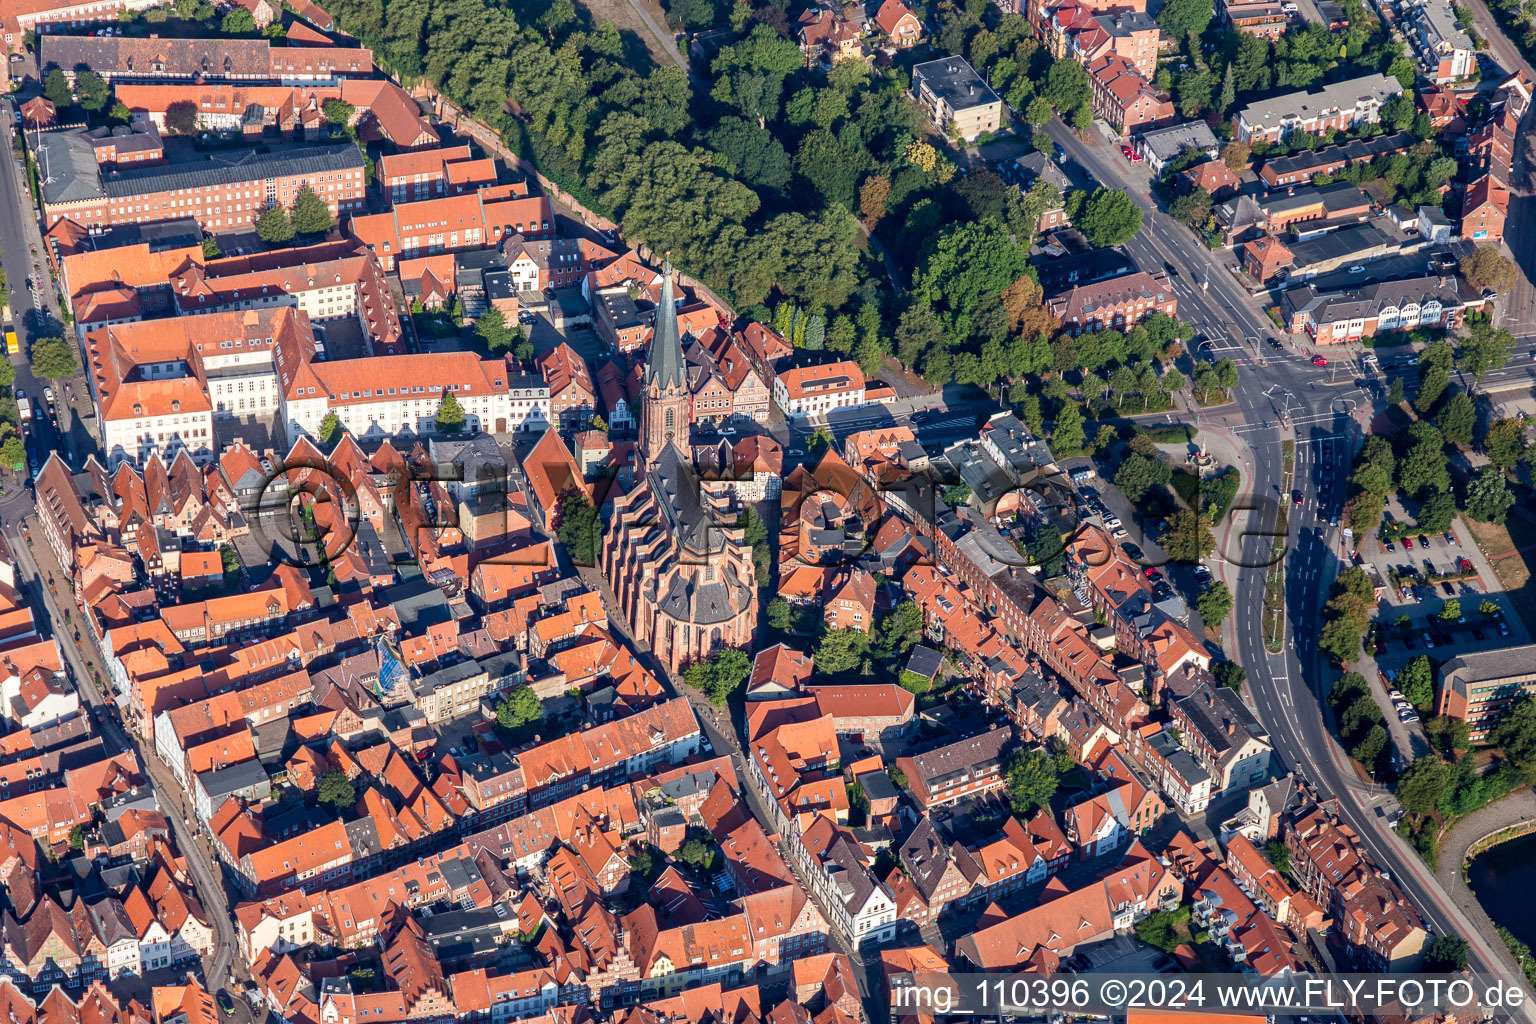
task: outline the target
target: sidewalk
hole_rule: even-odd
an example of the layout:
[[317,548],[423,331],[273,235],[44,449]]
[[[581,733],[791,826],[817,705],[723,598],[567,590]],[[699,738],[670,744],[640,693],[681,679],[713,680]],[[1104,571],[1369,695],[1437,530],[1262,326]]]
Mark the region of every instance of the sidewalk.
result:
[[[1443,838],[1440,847],[1436,877],[1454,902],[1485,935],[1495,935],[1494,925],[1465,881],[1462,868],[1468,849],[1481,838],[1509,826],[1536,819],[1536,791],[1526,787],[1459,820]],[[1489,941],[1502,951],[1503,945]]]

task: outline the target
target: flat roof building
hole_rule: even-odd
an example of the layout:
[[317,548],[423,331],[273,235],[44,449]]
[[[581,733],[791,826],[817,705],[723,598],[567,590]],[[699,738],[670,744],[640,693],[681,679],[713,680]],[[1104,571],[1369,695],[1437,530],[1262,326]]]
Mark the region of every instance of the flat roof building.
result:
[[1467,722],[1472,741],[1484,741],[1497,726],[1510,702],[1520,694],[1536,694],[1536,643],[1521,646],[1459,655],[1442,665],[1436,713]]
[[969,142],[984,133],[996,131],[1000,127],[1002,104],[1000,98],[962,56],[951,56],[917,65],[912,70],[911,95],[928,113],[934,124],[942,131],[948,132],[952,128]]
[[1403,92],[1403,86],[1394,76],[1373,74],[1327,85],[1315,92],[1299,91],[1255,102],[1239,110],[1233,117],[1237,140],[1245,142],[1281,142],[1296,130],[1319,136],[1330,129],[1349,130],[1362,124],[1379,122],[1381,105]]

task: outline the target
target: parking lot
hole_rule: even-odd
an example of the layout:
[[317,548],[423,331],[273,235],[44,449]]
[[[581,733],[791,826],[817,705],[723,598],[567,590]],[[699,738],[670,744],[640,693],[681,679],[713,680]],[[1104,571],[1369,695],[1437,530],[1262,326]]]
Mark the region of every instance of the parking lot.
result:
[[[1389,697],[1382,673],[1394,678],[1410,660],[1420,655],[1428,655],[1437,668],[1460,654],[1527,643],[1527,632],[1483,556],[1459,521],[1452,526],[1449,540],[1445,534],[1412,534],[1384,548],[1375,531],[1361,541],[1357,564],[1374,568],[1385,582],[1373,619],[1380,648],[1377,653],[1368,642],[1360,666],[1380,704],[1396,749],[1408,759],[1429,749],[1422,722],[1401,723]],[[1430,582],[1428,576],[1451,573],[1468,568],[1474,574],[1462,580]],[[1459,601],[1460,620],[1440,618],[1447,601]],[[1413,523],[1413,518],[1394,502],[1387,511],[1397,522]],[[1497,616],[1484,615],[1479,609],[1485,600],[1500,608]],[[1405,586],[1397,587],[1391,582],[1394,569]]]
[[1175,961],[1160,950],[1144,945],[1130,935],[1117,935],[1114,939],[1078,953],[1076,959],[1078,964],[1087,963],[1077,973],[1153,974],[1161,972],[1178,973],[1174,969]]

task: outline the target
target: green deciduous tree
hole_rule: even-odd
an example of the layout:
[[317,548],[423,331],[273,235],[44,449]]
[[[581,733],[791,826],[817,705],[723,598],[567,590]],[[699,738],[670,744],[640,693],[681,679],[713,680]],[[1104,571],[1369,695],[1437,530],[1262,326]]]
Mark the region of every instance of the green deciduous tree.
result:
[[1153,487],[1164,486],[1172,480],[1172,469],[1161,461],[1133,453],[1124,460],[1115,477],[1115,485],[1134,503],[1139,503]]
[[498,308],[490,307],[475,322],[475,332],[485,343],[489,351],[493,354],[504,352],[512,347],[520,335],[519,331],[507,325],[504,314]]
[[1406,699],[1416,706],[1422,708],[1428,707],[1433,700],[1434,668],[1430,658],[1426,655],[1419,655],[1407,663],[1401,671],[1398,678],[1399,688]]
[[1476,420],[1476,410],[1470,398],[1465,392],[1458,390],[1447,400],[1434,421],[1447,443],[1466,445],[1471,443]]
[[923,614],[919,605],[911,600],[899,602],[879,620],[876,630],[875,650],[883,657],[893,657],[906,654],[921,638],[923,626]]
[[1480,521],[1502,524],[1515,500],[1502,470],[1492,466],[1485,466],[1478,470],[1468,485],[1464,509],[1469,516]]
[[287,210],[279,205],[273,205],[259,216],[256,226],[258,235],[267,245],[280,246],[292,241],[295,234],[295,228]]
[[1211,530],[1211,522],[1209,517],[1193,509],[1180,509],[1168,517],[1160,542],[1165,551],[1176,561],[1191,563],[1200,561],[1215,550],[1215,542]]
[[1464,971],[1468,968],[1469,948],[1467,941],[1455,935],[1440,935],[1435,937],[1424,952],[1421,966],[1423,970],[1433,972],[1451,972]]
[[1218,580],[1213,580],[1203,588],[1197,599],[1196,605],[1202,619],[1208,626],[1219,627],[1233,608],[1234,600],[1226,584]]
[[1246,671],[1240,664],[1227,660],[1212,661],[1211,670],[1212,674],[1220,684],[1235,691],[1240,691],[1242,684],[1246,677]]
[[586,495],[575,489],[566,492],[560,499],[560,520],[557,532],[558,539],[567,547],[573,561],[580,565],[591,566],[597,563],[601,547],[600,524],[598,511]]
[[329,446],[340,439],[344,431],[343,425],[335,410],[329,410],[319,425],[319,432],[322,442]]
[[745,683],[751,671],[751,664],[746,653],[734,648],[722,648],[707,659],[690,665],[684,674],[684,682],[704,694],[713,706],[724,707],[731,695]]
[[12,434],[0,443],[0,463],[9,469],[19,471],[26,466],[26,448],[25,443],[18,435]]
[[1362,738],[1351,750],[1351,756],[1369,771],[1374,771],[1379,760],[1388,745],[1389,737],[1383,725],[1378,723],[1371,726]]
[[864,664],[869,650],[869,637],[860,629],[829,629],[823,635],[817,646],[814,657],[814,665],[817,673],[825,675],[835,675],[854,672]]
[[1413,497],[1433,490],[1448,490],[1450,485],[1443,439],[1438,430],[1428,423],[1420,422],[1410,427],[1409,436],[1411,443],[1397,467],[1397,481],[1402,490]]
[[913,279],[913,296],[936,309],[950,342],[959,344],[971,336],[972,317],[985,298],[998,296],[1026,271],[1028,248],[1020,244],[995,220],[959,224],[943,231],[919,265]]
[[1501,294],[1506,293],[1514,286],[1517,278],[1517,269],[1512,261],[1504,255],[1498,245],[1486,244],[1477,247],[1474,251],[1460,261],[1458,268],[1469,285],[1478,290],[1489,289]]
[[337,814],[341,814],[356,803],[357,796],[354,784],[344,771],[332,768],[321,776],[317,784],[317,800],[328,806]]
[[1536,770],[1536,700],[1529,694],[1522,693],[1516,696],[1506,707],[1502,718],[1490,738],[1519,769],[1528,774]]
[[1525,421],[1513,418],[1495,420],[1490,426],[1484,438],[1483,451],[1494,465],[1506,470],[1512,470],[1518,463],[1526,458],[1528,447],[1525,436],[1526,430]]
[[1041,95],[1051,103],[1057,111],[1068,111],[1087,104],[1091,99],[1091,83],[1084,67],[1073,60],[1059,60],[1052,64],[1047,72]]
[[1213,19],[1213,0],[1170,0],[1163,5],[1158,15],[1158,23],[1169,35],[1182,44],[1191,36],[1203,32]]
[[59,337],[39,337],[32,340],[29,354],[31,369],[35,376],[56,382],[72,377],[78,373],[80,368],[75,346]]
[[44,82],[44,96],[60,111],[72,104],[73,100],[68,79],[62,70],[56,68],[48,72]]
[[1430,533],[1439,533],[1448,529],[1454,520],[1455,512],[1454,500],[1448,492],[1437,491],[1429,495],[1422,504],[1416,517],[1419,528]]
[[1432,752],[1415,759],[1403,768],[1397,783],[1396,795],[1405,810],[1412,814],[1425,815],[1433,813],[1453,778],[1452,768]]
[[1470,335],[1462,341],[1458,351],[1462,369],[1473,376],[1479,383],[1487,373],[1501,369],[1507,364],[1513,349],[1514,339],[1508,330],[1494,328],[1487,315],[1479,315],[1470,322]]
[[1100,188],[1085,202],[1081,215],[1075,222],[1093,247],[1105,247],[1118,245],[1127,241],[1139,231],[1142,220],[1142,211],[1125,191]]
[[1084,434],[1083,419],[1079,406],[1074,402],[1066,402],[1058,413],[1053,426],[1052,439],[1053,448],[1066,453],[1074,452],[1082,448],[1085,439]]
[[466,417],[463,408],[452,393],[445,391],[442,395],[435,418],[436,429],[443,433],[457,433],[465,427]]
[[107,108],[112,98],[111,89],[100,76],[90,70],[80,70],[76,76],[76,94],[82,108],[91,113],[98,113]]
[[1007,781],[1010,805],[1015,815],[1022,817],[1030,815],[1039,809],[1047,807],[1059,784],[1059,775],[1053,760],[1044,750],[1038,748],[1017,753],[1008,760]]
[[325,233],[334,225],[334,218],[324,200],[310,186],[304,186],[295,198],[291,218],[294,232],[303,235],[313,235]]

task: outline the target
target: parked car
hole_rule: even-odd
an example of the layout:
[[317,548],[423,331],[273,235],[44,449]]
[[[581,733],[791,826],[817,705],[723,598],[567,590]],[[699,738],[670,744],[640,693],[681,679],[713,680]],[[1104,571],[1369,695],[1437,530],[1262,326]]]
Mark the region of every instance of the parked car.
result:
[[1422,548],[1427,550],[1430,545],[1429,539],[1426,534],[1421,534],[1418,539]]
[[1506,637],[1510,635],[1510,630],[1506,623],[1501,620],[1496,623],[1498,632],[1501,637]]
[[1405,550],[1412,550],[1414,545],[1413,537],[1403,537],[1403,543]]
[[1445,531],[1444,538],[1448,544],[1458,544],[1455,535],[1452,531]]
[[1469,559],[1464,556],[1458,556],[1457,563],[1459,570],[1465,573],[1469,573],[1473,571],[1473,566]]
[[1426,632],[1421,636],[1427,649],[1434,649],[1436,645],[1435,641],[1430,633]]
[[1473,637],[1477,640],[1484,640],[1485,635],[1482,629],[1474,626],[1471,631]]
[[1455,587],[1448,581],[1441,581],[1440,585],[1444,593],[1448,596],[1455,596]]
[[1128,543],[1121,546],[1127,556],[1134,560],[1138,561],[1145,557],[1143,550],[1133,543]]

